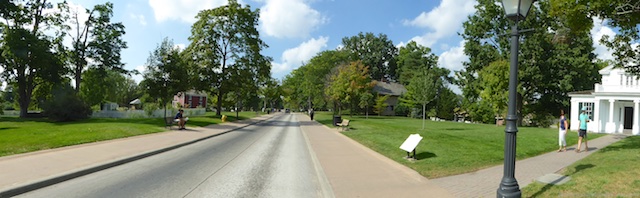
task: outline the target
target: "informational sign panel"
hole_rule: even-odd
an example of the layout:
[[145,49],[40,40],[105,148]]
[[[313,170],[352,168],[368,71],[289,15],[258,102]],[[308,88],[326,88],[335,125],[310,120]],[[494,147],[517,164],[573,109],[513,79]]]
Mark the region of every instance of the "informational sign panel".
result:
[[404,142],[399,148],[408,152],[410,152],[414,150],[417,146],[419,142],[424,138],[419,135],[420,134],[411,134]]

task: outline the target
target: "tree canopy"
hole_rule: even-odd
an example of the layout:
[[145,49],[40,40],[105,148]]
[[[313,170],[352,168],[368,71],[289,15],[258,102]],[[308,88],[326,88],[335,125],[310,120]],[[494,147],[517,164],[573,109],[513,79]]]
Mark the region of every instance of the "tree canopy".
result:
[[271,58],[260,54],[262,49],[268,47],[260,38],[257,28],[259,15],[259,10],[252,10],[248,5],[243,7],[235,0],[230,0],[228,5],[200,11],[196,17],[197,21],[193,25],[189,39],[191,43],[187,49],[187,58],[198,70],[199,89],[205,90],[218,97],[217,104],[217,114],[219,116],[225,94],[234,89],[243,88],[238,84],[247,81],[267,82],[271,67],[270,62]]

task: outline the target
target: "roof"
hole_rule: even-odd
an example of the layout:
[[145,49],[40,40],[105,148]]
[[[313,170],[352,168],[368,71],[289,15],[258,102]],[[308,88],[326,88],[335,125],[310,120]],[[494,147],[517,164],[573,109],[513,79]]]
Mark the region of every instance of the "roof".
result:
[[586,90],[584,91],[579,91],[569,92],[568,95],[590,95],[595,91],[593,90]]
[[195,96],[207,96],[207,93],[203,91],[189,90],[185,92],[185,94]]
[[376,81],[376,83],[374,87],[373,86],[373,91],[377,93],[382,95],[386,95],[399,96],[407,92],[406,88],[401,84],[393,82],[384,82]]

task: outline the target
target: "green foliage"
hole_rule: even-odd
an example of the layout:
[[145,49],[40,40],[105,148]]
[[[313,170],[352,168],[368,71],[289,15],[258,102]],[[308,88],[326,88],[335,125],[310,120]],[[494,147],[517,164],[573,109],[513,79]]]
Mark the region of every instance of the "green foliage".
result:
[[330,99],[332,101],[337,103],[339,114],[343,105],[350,105],[353,114],[356,110],[355,107],[359,104],[363,94],[370,93],[373,87],[375,82],[372,82],[368,72],[368,67],[364,66],[360,60],[349,64],[337,67],[334,73],[329,78],[329,83],[325,89],[325,93]]
[[360,32],[358,35],[350,37],[346,37],[342,39],[342,43],[344,46],[344,50],[349,51],[352,60],[360,60],[365,66],[369,67],[369,75],[372,80],[381,80],[386,79],[391,80],[395,80],[396,76],[396,63],[395,58],[398,52],[398,50],[391,40],[384,34],[380,34],[376,36],[372,33],[364,33]]
[[[232,90],[246,92],[257,89],[261,83],[265,83],[269,78],[271,65],[270,64],[271,58],[261,55],[261,51],[268,46],[261,40],[257,29],[259,16],[258,10],[253,10],[248,6],[242,6],[235,0],[230,0],[228,5],[200,11],[196,17],[197,21],[193,24],[191,30],[192,35],[188,38],[191,42],[184,55],[188,63],[196,67],[195,73],[197,89],[208,91],[212,95],[218,96],[217,109],[221,109],[226,94]],[[243,97],[247,94],[239,94]]]
[[190,86],[187,66],[184,60],[180,57],[178,49],[174,48],[173,42],[166,38],[150,55],[147,61],[146,70],[144,76],[144,83],[140,83],[145,86],[146,91],[149,96],[158,100],[162,104],[168,104],[173,98],[173,96],[179,92],[187,90]]
[[[398,70],[396,79],[402,84],[405,85],[409,84],[411,80],[414,76],[422,71],[437,67],[438,59],[436,55],[432,53],[430,48],[422,46],[418,44],[414,41],[410,41],[406,46],[400,47],[399,51],[399,55],[397,57],[397,62]],[[448,73],[444,75],[448,75]]]
[[507,109],[508,95],[508,91],[509,67],[509,63],[505,60],[499,60],[493,62],[488,66],[479,71],[479,77],[481,84],[484,88],[480,93],[482,100],[489,104],[493,110],[492,115],[506,117]]
[[386,102],[390,96],[388,95],[380,96],[379,94],[375,101],[374,112],[378,113],[378,115],[381,115],[385,110],[388,105]]
[[154,111],[159,109],[159,105],[156,103],[145,103],[143,107],[144,111],[148,116],[152,116]]
[[293,71],[288,75],[285,78],[282,84],[284,97],[292,104],[295,104],[303,106],[311,106],[316,109],[326,109],[328,105],[324,90],[329,81],[329,76],[332,70],[339,65],[349,64],[350,61],[348,52],[344,50],[328,50],[319,53],[315,56],[306,64]]
[[[606,45],[612,51],[615,58],[615,62],[618,67],[625,67],[628,71],[637,75],[640,74],[640,48],[637,47],[637,43],[640,42],[640,33],[639,29],[640,21],[640,9],[637,1],[629,0],[581,0],[577,1],[571,0],[555,0],[551,2],[551,8],[550,15],[559,19],[562,21],[567,30],[568,37],[578,34],[582,34],[589,33],[593,26],[593,18],[601,18],[607,20],[603,22],[615,29],[617,33],[612,39],[607,35],[603,36],[600,42]],[[635,49],[632,47],[636,45]]]
[[403,117],[409,116],[409,114],[411,111],[412,106],[407,106],[407,104],[403,103],[398,103],[394,110],[395,111],[395,115],[400,116],[405,116]]
[[[109,2],[102,4],[95,5],[92,9],[76,10],[69,7],[68,3],[65,1],[57,5],[61,11],[56,16],[59,21],[56,25],[62,30],[61,34],[70,36],[72,45],[69,49],[65,49],[67,58],[73,65],[71,69],[74,76],[76,90],[80,91],[82,88],[83,75],[91,75],[84,72],[88,67],[104,71],[114,71],[120,73],[124,72],[123,65],[120,55],[121,51],[127,47],[126,42],[121,38],[125,35],[124,25],[120,22],[112,24],[111,19],[113,15],[113,3]],[[87,21],[77,18],[83,14],[76,13],[84,11],[88,16]],[[100,99],[90,98],[90,103],[94,103]],[[96,93],[105,97],[106,93]],[[103,84],[108,84],[112,82],[103,82]],[[90,65],[88,60],[92,60]],[[94,81],[101,79],[92,79]]]
[[60,87],[54,90],[52,98],[44,103],[43,107],[44,113],[48,118],[54,121],[59,122],[65,122],[79,120],[88,118],[92,112],[91,107],[84,102],[80,98],[71,87],[67,85],[67,86]]
[[[534,114],[550,114],[569,105],[568,92],[591,89],[594,83],[599,82],[598,66],[595,62],[591,38],[588,32],[574,33],[569,34],[563,21],[550,15],[550,1],[538,1],[536,6],[532,7],[529,16],[518,24],[518,29],[526,29],[533,28],[534,30],[520,35],[520,41],[517,94],[517,110],[521,115]],[[463,108],[475,117],[482,120],[504,112],[504,102],[504,95],[499,93],[500,89],[504,92],[504,84],[510,79],[502,72],[508,72],[499,68],[506,68],[507,64],[500,61],[509,60],[510,47],[509,36],[499,36],[509,34],[513,22],[505,18],[503,9],[496,0],[479,0],[476,8],[477,12],[468,19],[463,25],[465,29],[461,35],[465,40],[465,54],[469,56],[469,62],[464,63],[464,69],[456,73],[458,79],[456,83],[461,87],[464,97]],[[475,107],[482,100],[486,100],[481,108]],[[492,115],[478,115],[482,113],[488,113]],[[492,109],[487,112],[485,107]],[[489,76],[486,79],[480,76]]]

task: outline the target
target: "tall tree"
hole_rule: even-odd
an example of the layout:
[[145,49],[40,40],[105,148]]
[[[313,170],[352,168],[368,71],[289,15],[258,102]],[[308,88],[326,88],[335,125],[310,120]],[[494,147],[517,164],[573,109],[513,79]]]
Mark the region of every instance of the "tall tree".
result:
[[399,54],[397,57],[397,64],[398,68],[397,77],[398,82],[404,85],[408,85],[412,78],[416,75],[421,71],[426,70],[437,67],[438,59],[436,55],[432,53],[430,48],[418,44],[414,41],[410,41],[407,45],[399,48]]
[[407,100],[414,104],[418,104],[422,106],[422,115],[423,121],[422,130],[425,126],[426,112],[426,108],[428,104],[435,100],[439,92],[444,86],[442,79],[439,75],[434,72],[430,72],[426,69],[414,76],[407,87],[407,92],[404,96],[403,100]]
[[45,0],[30,0],[28,1],[11,1],[3,3],[4,7],[0,10],[2,18],[1,20],[1,33],[2,39],[0,43],[1,54],[0,63],[4,68],[3,77],[10,84],[16,83],[17,87],[18,102],[20,107],[20,117],[26,117],[32,98],[32,94],[35,87],[44,82],[57,84],[61,81],[64,70],[61,55],[57,50],[61,44],[58,39],[49,37],[44,34],[42,28],[46,28],[54,22],[54,17],[50,14],[53,6]]
[[187,90],[190,86],[188,74],[188,67],[187,65],[180,55],[179,49],[175,49],[173,42],[166,37],[162,42],[150,55],[146,64],[146,68],[143,79],[146,91],[149,96],[157,99],[157,101],[165,107],[165,117],[166,115],[166,106],[173,98],[173,96],[179,92]]
[[338,111],[340,115],[344,104],[353,108],[358,105],[363,94],[370,93],[375,84],[368,75],[368,67],[364,66],[360,60],[349,64],[337,67],[335,72],[330,76],[330,80],[325,90],[325,94],[334,102],[338,104]]
[[[65,1],[57,5],[61,11],[57,16],[61,21],[59,25],[66,35],[70,36],[72,45],[68,51],[68,59],[72,64],[72,71],[75,81],[75,89],[78,93],[81,89],[82,75],[86,68],[91,66],[105,70],[112,70],[120,72],[124,72],[123,65],[120,55],[121,51],[127,47],[126,43],[122,38],[125,33],[124,26],[121,22],[116,23],[110,22],[113,15],[113,4],[109,2],[103,4],[95,5],[92,9],[78,10],[70,7],[69,3]],[[87,19],[80,18],[85,15],[89,15]]]
[[[550,9],[549,0],[542,0],[532,7],[528,17],[519,24],[520,29],[534,28],[535,30],[521,34],[521,45],[519,55],[519,81],[517,97],[517,112],[521,115],[531,114],[541,117],[545,117],[554,113],[568,103],[567,92],[584,90],[593,85],[598,79],[598,68],[595,64],[592,43],[588,34],[572,34],[565,39],[560,39],[564,34],[564,23],[548,14]],[[485,88],[482,80],[498,80],[478,78],[479,72],[496,61],[508,59],[510,46],[507,35],[512,22],[505,17],[503,9],[496,0],[479,0],[476,14],[471,16],[463,25],[465,29],[461,35],[465,40],[465,52],[469,57],[469,62],[464,63],[464,69],[456,74],[458,78],[457,83],[461,86],[465,97],[464,106],[467,111],[478,110],[484,112],[492,112],[473,107],[481,105],[482,98],[481,93]],[[488,106],[486,100],[482,105]],[[505,83],[509,79],[502,79]],[[474,116],[479,118],[488,116]],[[471,116],[476,114],[470,111]]]
[[352,60],[361,60],[364,65],[370,68],[369,75],[374,80],[396,80],[396,64],[395,57],[398,53],[398,49],[394,45],[392,41],[384,34],[380,34],[377,36],[370,32],[365,34],[361,32],[358,35],[350,37],[346,37],[342,39],[342,44],[344,45],[344,49],[351,53]]
[[613,51],[617,66],[626,68],[626,70],[640,76],[640,33],[639,29],[640,21],[640,2],[636,0],[555,0],[551,2],[551,15],[558,18],[563,21],[567,30],[568,37],[572,34],[589,32],[593,26],[593,19],[596,18],[606,19],[606,24],[611,26],[617,29],[617,34],[611,39],[607,34],[599,41],[604,44]]
[[[197,21],[192,27],[192,35],[188,38],[191,42],[188,48],[190,60],[198,67],[200,71],[201,89],[206,90],[210,92],[218,97],[217,106],[218,110],[217,115],[221,113],[222,102],[226,93],[235,88],[233,82],[239,80],[238,78],[267,79],[262,77],[269,75],[270,71],[270,66],[268,63],[271,58],[260,54],[261,50],[268,47],[260,38],[257,28],[259,15],[259,10],[251,10],[250,6],[242,6],[235,0],[230,0],[228,5],[222,6],[217,8],[200,11],[196,17]],[[237,67],[244,67],[252,71],[245,76],[234,75],[233,72],[238,71]]]

